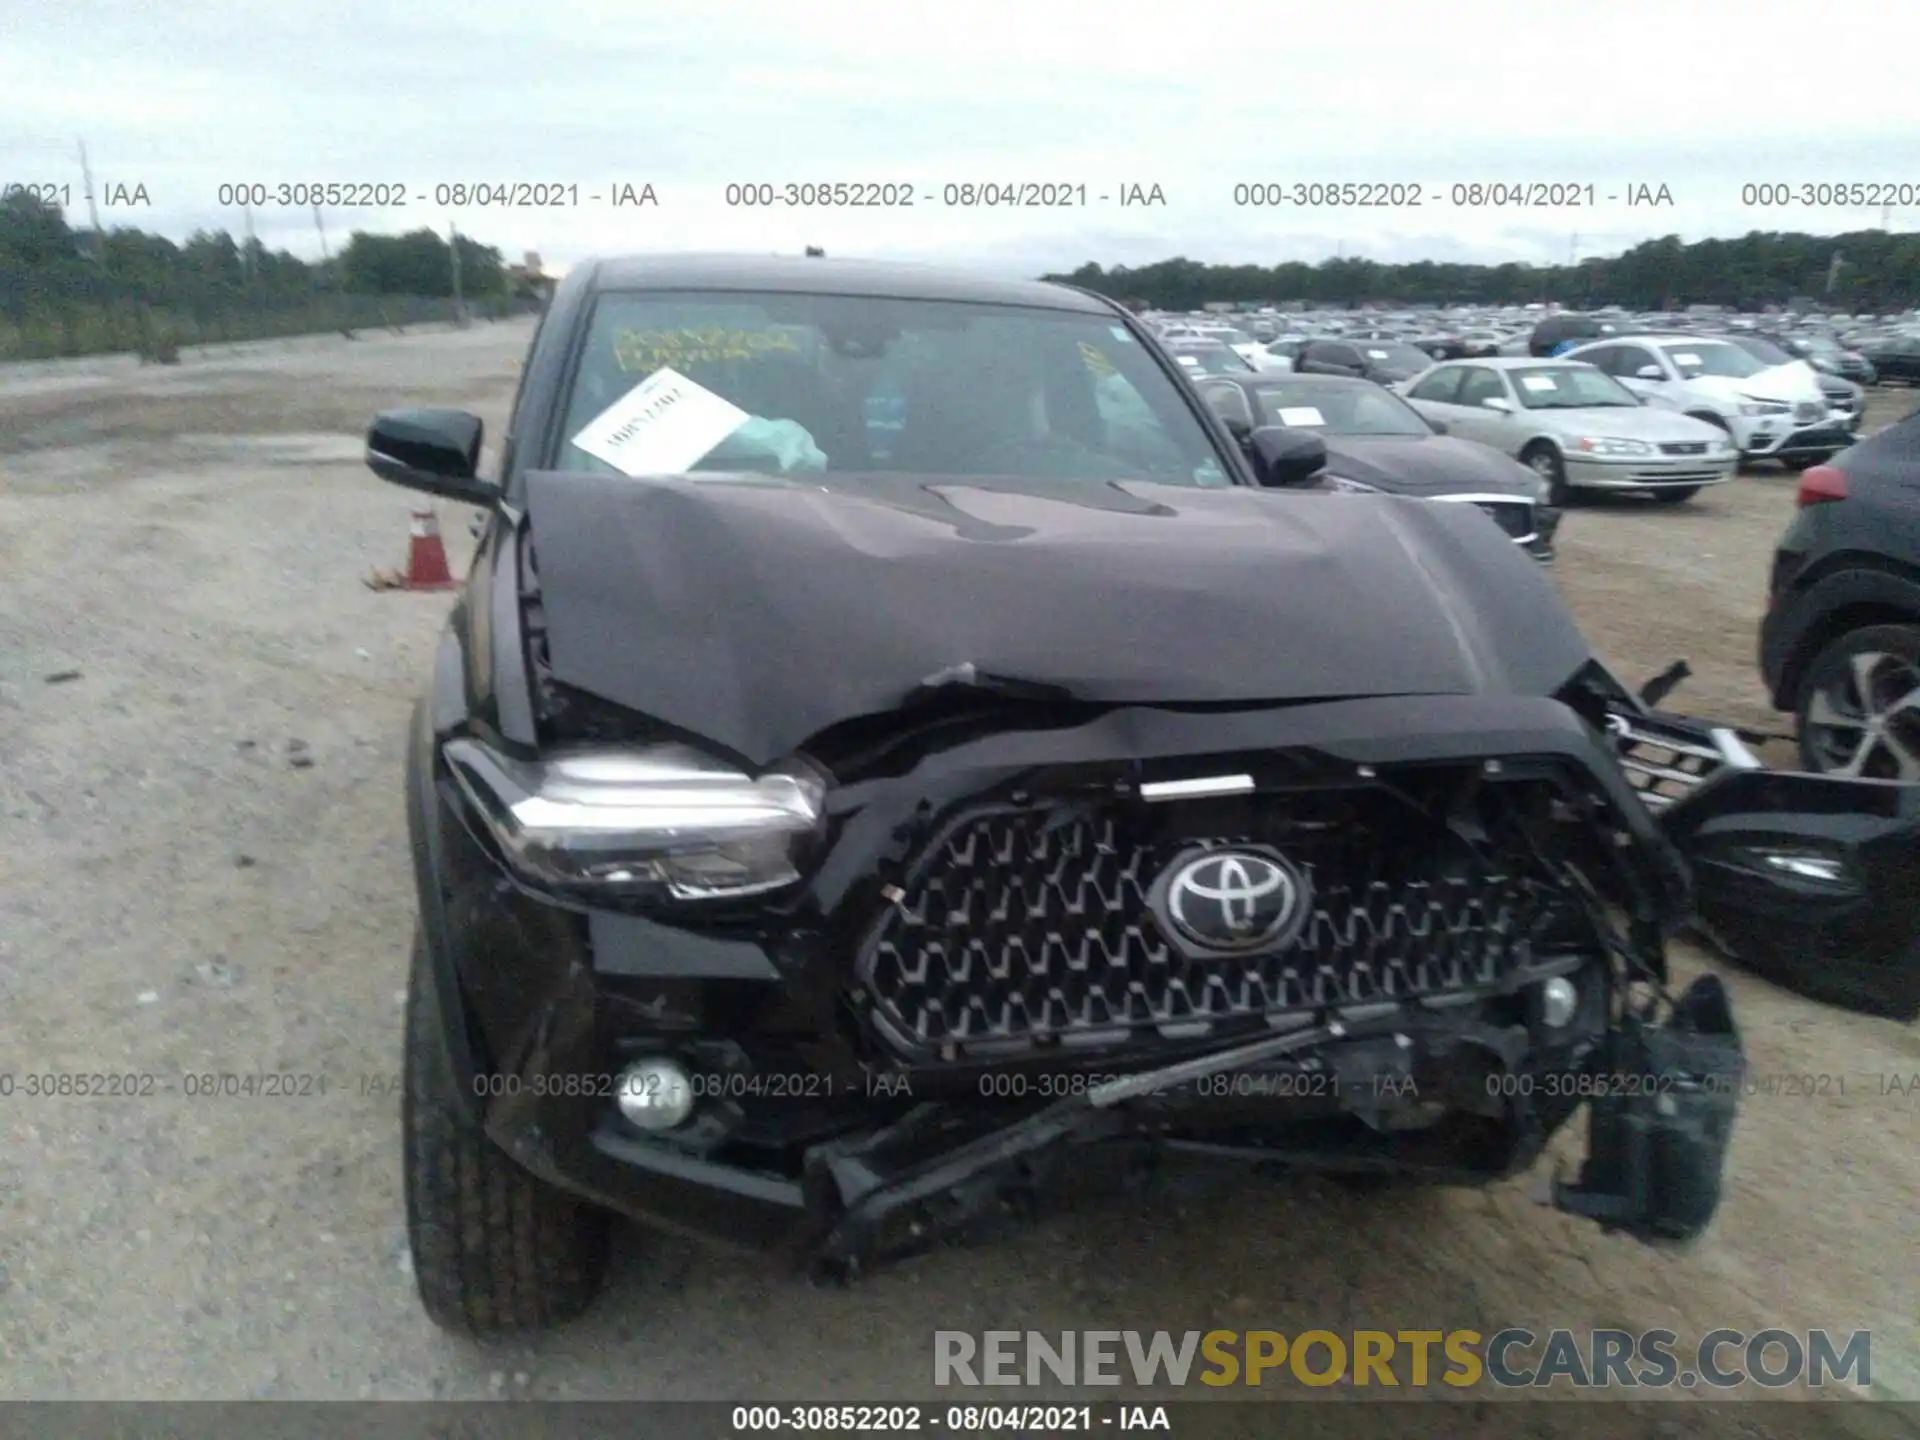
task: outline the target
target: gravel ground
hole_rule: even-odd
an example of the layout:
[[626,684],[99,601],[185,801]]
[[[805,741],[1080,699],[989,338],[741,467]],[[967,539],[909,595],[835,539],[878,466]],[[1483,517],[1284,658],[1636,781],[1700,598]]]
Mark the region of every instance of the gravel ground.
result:
[[[1876,1390],[1920,1400],[1915,1291],[1920,1098],[1880,1092],[1879,1076],[1920,1076],[1920,1038],[1909,1028],[1817,1007],[1728,969],[1755,1071],[1845,1075],[1846,1095],[1747,1101],[1717,1226],[1690,1255],[1661,1255],[1541,1208],[1538,1173],[1482,1193],[1423,1191],[1358,1200],[1315,1183],[1254,1188],[1233,1181],[1089,1207],[990,1250],[930,1256],[835,1294],[749,1264],[625,1234],[609,1292],[584,1322],[535,1342],[476,1347],[439,1335],[417,1309],[402,1236],[395,1080],[411,897],[399,784],[404,717],[425,679],[446,596],[374,593],[361,577],[404,560],[409,499],[359,466],[359,432],[382,404],[452,403],[478,410],[497,436],[530,327],[524,320],[446,333],[315,338],[191,354],[175,369],[119,358],[0,369],[0,1070],[153,1073],[174,1091],[139,1099],[0,1100],[0,1396],[15,1398],[463,1397],[878,1398],[929,1395],[933,1328],[987,1329],[1671,1327],[1689,1341],[1716,1327],[1873,1329]],[[1565,523],[1557,578],[1605,657],[1633,679],[1686,655],[1698,674],[1676,698],[1695,709],[1774,728],[1751,659],[1768,552],[1791,507],[1792,478],[1770,469],[1671,509],[1624,503],[1581,507]],[[325,1075],[327,1092],[292,1098],[187,1098],[178,1077],[207,1070]],[[457,568],[469,550],[464,509],[442,514]],[[1875,400],[1880,424],[1911,403],[1898,392]],[[1685,950],[1682,969],[1723,968]]]

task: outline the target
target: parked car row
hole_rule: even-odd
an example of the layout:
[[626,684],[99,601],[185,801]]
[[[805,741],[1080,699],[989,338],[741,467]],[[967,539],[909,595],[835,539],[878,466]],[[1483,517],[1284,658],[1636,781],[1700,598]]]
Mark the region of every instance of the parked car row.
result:
[[1200,392],[1244,449],[1251,446],[1253,431],[1268,426],[1303,432],[1319,439],[1320,448],[1304,447],[1295,453],[1314,486],[1344,493],[1392,493],[1475,505],[1518,545],[1539,560],[1550,561],[1561,511],[1547,484],[1523,465],[1483,445],[1450,437],[1446,424],[1435,423],[1386,388],[1360,378],[1318,374],[1250,374],[1197,381]]
[[1548,357],[1576,346],[1627,335],[1653,333],[1759,339],[1829,375],[1867,386],[1886,381],[1920,384],[1920,315],[1854,316],[1780,311],[1748,316],[1705,305],[1677,311],[1631,313],[1613,306],[1581,313],[1537,305],[1505,309],[1463,308],[1386,311],[1303,311],[1147,316],[1163,335],[1184,334],[1222,339],[1257,368],[1290,368],[1309,342],[1366,342],[1411,345],[1435,361],[1501,355]]
[[[1693,343],[1658,362],[1637,345],[1659,346],[1655,337],[1633,337],[1633,387],[1608,371],[1625,365],[1616,357],[1598,366],[1576,351],[1559,360],[1498,356],[1430,362],[1413,346],[1365,338],[1305,341],[1287,372],[1244,365],[1216,340],[1179,336],[1161,341],[1225,422],[1243,439],[1261,425],[1310,430],[1328,441],[1329,454],[1348,466],[1331,465],[1322,483],[1338,489],[1377,488],[1441,499],[1473,498],[1538,559],[1549,559],[1559,515],[1578,491],[1630,491],[1675,504],[1734,476],[1744,455],[1770,449],[1809,463],[1828,457],[1851,437],[1830,412],[1810,369],[1794,361],[1788,368],[1803,387],[1790,402],[1691,385],[1710,371],[1759,372],[1769,369],[1732,342]],[[1799,429],[1775,428],[1775,410],[1801,422]],[[1195,353],[1203,346],[1216,352],[1207,366]],[[1768,379],[1761,388],[1792,389]]]
[[1516,459],[1545,481],[1551,503],[1565,506],[1576,489],[1646,492],[1665,504],[1686,501],[1704,487],[1730,480],[1740,463],[1737,445],[1723,430],[1696,417],[1649,404],[1600,367],[1576,359],[1544,360],[1503,356],[1438,364],[1405,386],[1406,396],[1423,415],[1445,424],[1451,433],[1478,441]]

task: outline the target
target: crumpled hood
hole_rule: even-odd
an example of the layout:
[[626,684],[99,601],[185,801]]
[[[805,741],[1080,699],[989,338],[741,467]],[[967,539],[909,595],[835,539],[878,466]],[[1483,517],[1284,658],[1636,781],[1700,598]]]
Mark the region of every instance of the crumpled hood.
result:
[[1737,402],[1745,396],[1791,404],[1802,402],[1824,402],[1816,371],[1806,361],[1796,360],[1789,363],[1770,367],[1740,379],[1705,375],[1686,381],[1688,385],[1726,401]]
[[1531,470],[1490,447],[1454,437],[1326,436],[1329,472],[1364,483],[1389,488],[1399,493],[1432,496],[1469,493],[1507,494],[1532,501],[1539,485]]
[[932,480],[912,475],[834,476],[832,485],[741,477],[645,479],[573,472],[529,475],[526,504],[555,678],[701,736],[760,766],[785,756],[832,723],[895,709],[942,673],[1006,678],[1093,703],[1262,703],[1379,695],[1551,694],[1590,657],[1590,648],[1539,568],[1470,508],[1406,498],[1170,486],[1136,482]]

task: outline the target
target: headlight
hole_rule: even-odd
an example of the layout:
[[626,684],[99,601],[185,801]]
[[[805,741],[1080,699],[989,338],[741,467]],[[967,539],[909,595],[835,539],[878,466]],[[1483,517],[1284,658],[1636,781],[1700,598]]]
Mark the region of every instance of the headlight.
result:
[[1645,441],[1606,437],[1580,437],[1573,442],[1573,447],[1581,452],[1601,455],[1644,456],[1654,453],[1654,447]]
[[1347,493],[1381,493],[1378,488],[1345,477],[1329,474],[1324,477],[1328,485],[1335,491]]
[[530,762],[505,757],[473,739],[455,739],[442,752],[454,779],[512,865],[535,883],[625,894],[663,894],[680,901],[745,896],[777,889],[798,880],[805,844],[820,832],[825,786],[822,779],[799,763],[753,778],[695,750],[678,745],[573,751]]
[[1738,405],[1739,413],[1744,416],[1784,415],[1790,412],[1791,406],[1783,403],[1761,400],[1745,400]]

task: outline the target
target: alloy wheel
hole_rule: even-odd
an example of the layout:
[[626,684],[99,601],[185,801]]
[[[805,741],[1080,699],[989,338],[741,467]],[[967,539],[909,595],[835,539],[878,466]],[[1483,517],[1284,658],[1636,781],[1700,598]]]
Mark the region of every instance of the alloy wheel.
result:
[[1812,753],[1822,772],[1855,777],[1920,781],[1920,666],[1901,656],[1869,650],[1849,655],[1846,667],[1810,696],[1805,719]]

